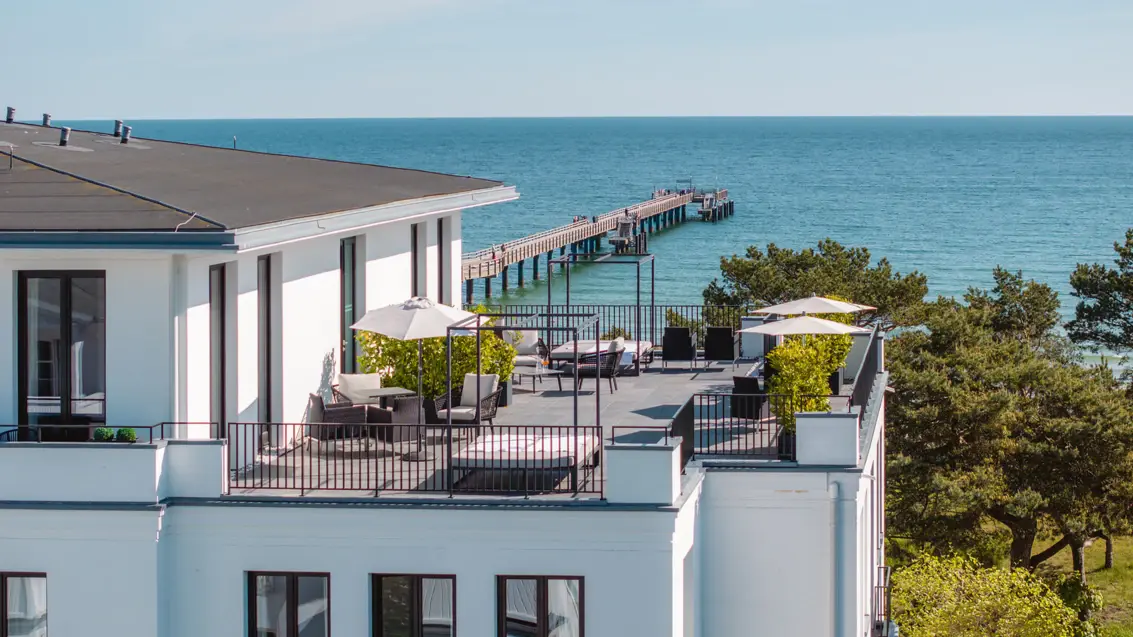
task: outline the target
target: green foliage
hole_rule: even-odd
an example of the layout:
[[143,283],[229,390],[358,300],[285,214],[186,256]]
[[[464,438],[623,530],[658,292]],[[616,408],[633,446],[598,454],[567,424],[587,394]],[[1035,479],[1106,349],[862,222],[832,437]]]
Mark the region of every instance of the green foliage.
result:
[[1082,637],[1082,628],[1075,612],[1037,576],[1025,570],[981,567],[970,558],[924,556],[909,566],[896,571],[892,579],[892,601],[893,617],[903,633],[915,637],[984,637],[991,634],[1000,637]]
[[119,428],[116,433],[116,442],[123,442],[132,443],[137,441],[137,436],[135,430],[131,428]]
[[1082,622],[1079,632],[1080,637],[1091,637],[1097,634],[1097,626],[1089,619],[1104,607],[1104,599],[1100,592],[1082,581],[1078,575],[1062,575],[1053,578],[1047,583]]
[[1112,268],[1099,264],[1079,264],[1070,279],[1073,295],[1080,300],[1075,309],[1075,318],[1067,324],[1067,332],[1070,338],[1076,342],[1099,348],[1107,348],[1124,353],[1133,350],[1133,227],[1126,232],[1124,244],[1114,243],[1116,257]]
[[828,378],[833,369],[828,370],[828,355],[819,344],[805,343],[799,338],[791,337],[768,353],[766,362],[776,370],[769,384],[768,393],[787,398],[771,400],[777,422],[789,433],[794,431],[795,412],[829,411],[829,402],[826,397],[829,393]]
[[[361,348],[359,362],[363,373],[381,373],[383,386],[395,386],[416,390],[418,381],[418,342],[393,339],[370,332],[357,332]],[[422,339],[423,359],[423,395],[431,400],[446,393],[446,347],[444,338]],[[481,349],[481,374],[498,374],[502,382],[509,379],[514,369],[515,348],[493,331],[480,331]],[[466,373],[476,373],[476,336],[452,337],[452,382],[454,387],[462,384]],[[481,307],[471,311],[486,311]]]
[[620,337],[626,339],[630,340],[633,338],[631,333],[627,330],[616,326],[609,329],[599,336],[600,340],[612,340]]
[[93,441],[98,442],[108,442],[113,441],[115,437],[115,433],[113,429],[105,427],[99,427],[94,429],[93,434]]
[[[1064,340],[1055,332],[1058,298],[1048,286],[1023,279],[1021,274],[995,271],[996,286],[990,291],[972,290],[965,296],[966,305],[946,298],[926,306],[924,329],[906,331],[890,342],[888,363],[894,392],[887,403],[888,517],[893,535],[935,551],[977,551],[990,531],[1005,529],[1011,535],[1010,554],[1012,565],[1031,569],[1068,545],[1079,544],[1098,530],[1122,524],[1129,518],[1130,486],[1133,482],[1133,414],[1128,399],[1108,369],[1081,367]],[[1058,544],[1035,554],[1034,542],[1044,537],[1061,537]]]
[[665,325],[675,327],[690,327],[696,343],[703,343],[707,326],[730,326],[736,329],[740,327],[740,317],[744,315],[743,307],[730,306],[726,307],[710,306],[701,307],[700,319],[687,318],[682,314],[672,309],[666,309],[665,316]]
[[855,302],[877,307],[877,311],[858,314],[855,319],[859,324],[885,327],[917,325],[921,306],[928,291],[926,277],[915,271],[906,275],[894,271],[886,259],[881,259],[871,267],[871,256],[866,248],[847,248],[829,238],[819,242],[817,247],[796,251],[769,244],[765,252],[755,246],[748,247],[745,255],[721,259],[721,273],[723,281],[714,280],[702,294],[707,305],[740,305],[750,307],[763,307],[813,295],[851,299]]

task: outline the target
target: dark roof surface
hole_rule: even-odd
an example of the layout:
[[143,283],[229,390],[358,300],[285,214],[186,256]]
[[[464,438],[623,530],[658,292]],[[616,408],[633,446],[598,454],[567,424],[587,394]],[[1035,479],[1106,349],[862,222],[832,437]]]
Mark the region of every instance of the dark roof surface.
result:
[[[108,134],[72,131],[68,148],[58,147],[60,129],[0,122],[0,231],[43,230],[172,230],[181,224],[181,230],[235,229],[432,196],[462,193],[501,186],[500,182],[420,171],[354,163],[271,154],[134,138],[125,146]],[[13,171],[8,169],[7,145],[14,145]]]

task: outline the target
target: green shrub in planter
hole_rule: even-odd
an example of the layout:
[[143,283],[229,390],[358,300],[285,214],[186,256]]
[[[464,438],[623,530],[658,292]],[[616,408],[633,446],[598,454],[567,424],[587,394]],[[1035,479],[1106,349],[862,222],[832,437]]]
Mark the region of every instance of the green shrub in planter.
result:
[[131,443],[136,442],[137,438],[135,430],[131,428],[121,428],[117,430],[116,440],[119,442],[124,442]]
[[110,442],[115,440],[115,433],[113,429],[105,427],[99,427],[93,430],[93,440],[96,442]]
[[[787,433],[794,433],[795,413],[829,410],[829,402],[826,396],[830,393],[829,376],[843,366],[852,346],[852,338],[848,335],[815,335],[806,337],[798,336],[786,337],[783,343],[767,353],[767,362],[775,371],[768,388],[769,393],[789,397],[789,400],[773,400],[771,405],[777,420]],[[818,315],[826,319],[848,324],[852,323],[852,315],[846,314]]]

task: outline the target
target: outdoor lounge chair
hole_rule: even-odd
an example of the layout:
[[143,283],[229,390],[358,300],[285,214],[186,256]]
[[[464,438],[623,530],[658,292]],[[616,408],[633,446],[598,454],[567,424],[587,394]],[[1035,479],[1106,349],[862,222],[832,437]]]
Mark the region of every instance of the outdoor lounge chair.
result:
[[760,378],[751,376],[733,376],[734,385],[731,400],[731,418],[757,420],[761,418],[763,407],[767,397],[760,385]]
[[381,389],[381,376],[377,374],[338,374],[337,383],[331,387],[336,402],[349,402],[359,405],[379,403],[379,399],[372,398],[373,390]]
[[311,437],[322,440],[343,438],[349,433],[356,436],[358,431],[364,430],[368,419],[366,406],[355,405],[348,401],[338,401],[327,404],[319,394],[310,394],[308,417]]
[[439,397],[433,402],[435,416],[441,424],[447,422],[450,410],[452,423],[465,425],[472,424],[478,425],[485,421],[492,425],[496,415],[503,389],[498,387],[499,381],[498,376],[494,374],[480,376],[480,401],[478,406],[476,400],[477,396],[476,389],[477,375],[466,373],[464,385],[454,388],[449,395]]
[[[616,379],[620,372],[621,367],[620,363],[625,351],[624,341],[619,338],[612,342],[607,350],[598,354],[587,354],[579,357],[579,363],[577,371],[578,386],[580,390],[584,378],[596,377],[608,378],[611,394],[618,388]],[[564,376],[575,373],[574,366],[569,364],[563,367]]]
[[734,329],[728,326],[708,326],[706,330],[703,359],[706,361],[731,362],[734,369],[737,359],[737,341]]
[[515,367],[539,367],[549,360],[549,350],[537,332],[528,330],[520,331],[504,330],[503,340],[514,346],[517,352],[514,361]]
[[667,367],[667,362],[680,361],[690,362],[690,367],[695,364],[696,352],[691,329],[687,327],[678,327],[668,326],[664,331],[662,345],[662,366]]

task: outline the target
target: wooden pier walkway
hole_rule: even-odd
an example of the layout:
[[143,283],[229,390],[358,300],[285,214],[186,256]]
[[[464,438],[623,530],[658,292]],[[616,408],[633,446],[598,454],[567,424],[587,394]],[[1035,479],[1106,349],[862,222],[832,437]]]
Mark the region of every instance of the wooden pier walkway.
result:
[[703,221],[715,221],[734,214],[734,202],[729,201],[727,189],[717,189],[708,192],[686,191],[659,191],[649,200],[590,218],[581,217],[569,224],[510,241],[488,248],[462,255],[462,279],[465,283],[465,303],[472,303],[474,280],[483,278],[485,297],[490,299],[492,278],[500,277],[503,290],[508,290],[510,266],[516,266],[519,287],[525,284],[525,261],[531,260],[533,280],[539,280],[540,257],[546,256],[547,271],[556,249],[562,257],[568,249],[578,253],[592,253],[600,250],[602,237],[618,229],[619,220],[635,219],[634,235],[645,235],[687,221],[687,205],[692,202],[701,204],[700,210],[694,211]]

